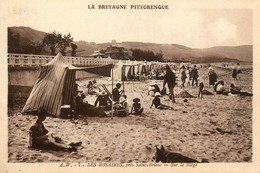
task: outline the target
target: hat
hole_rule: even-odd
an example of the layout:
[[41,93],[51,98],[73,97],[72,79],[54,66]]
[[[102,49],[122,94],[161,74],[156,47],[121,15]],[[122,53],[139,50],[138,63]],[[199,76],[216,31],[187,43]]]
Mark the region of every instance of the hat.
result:
[[157,83],[153,82],[149,85],[152,86],[157,85],[155,84]]
[[124,97],[120,97],[119,102],[124,102],[126,99]]
[[210,65],[209,70],[213,70],[213,69]]
[[155,96],[161,96],[161,95],[158,91],[157,93],[156,91]]
[[104,95],[102,96],[106,95],[106,92],[105,91],[102,91],[101,95]]
[[140,102],[140,99],[139,98],[135,98],[134,97],[133,102]]

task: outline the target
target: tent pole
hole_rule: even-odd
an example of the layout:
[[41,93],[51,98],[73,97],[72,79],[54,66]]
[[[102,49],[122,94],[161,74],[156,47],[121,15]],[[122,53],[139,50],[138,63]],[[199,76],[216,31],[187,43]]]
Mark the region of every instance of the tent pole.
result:
[[123,82],[123,92],[125,95],[124,83],[124,79]]
[[124,95],[125,93],[124,90],[125,92],[124,87],[124,82],[126,74],[125,76],[125,69],[126,71],[124,64],[122,68],[122,73],[123,77],[121,77],[121,79],[123,83],[123,91]]
[[112,91],[111,89],[112,98],[111,111],[111,119],[113,119],[113,71],[114,65],[113,63],[112,70]]

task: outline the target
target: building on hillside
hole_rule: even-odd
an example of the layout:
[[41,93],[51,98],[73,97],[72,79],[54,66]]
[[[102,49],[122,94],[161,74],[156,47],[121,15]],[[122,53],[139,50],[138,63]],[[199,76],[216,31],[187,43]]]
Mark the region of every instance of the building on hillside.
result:
[[94,53],[90,55],[90,57],[99,58],[104,58],[105,56],[106,55],[102,53],[98,50],[97,50],[95,51],[94,52]]
[[105,51],[104,50],[105,57],[109,57],[109,56],[113,59],[129,59],[130,54],[124,47],[120,46],[110,45],[110,47],[109,45]]

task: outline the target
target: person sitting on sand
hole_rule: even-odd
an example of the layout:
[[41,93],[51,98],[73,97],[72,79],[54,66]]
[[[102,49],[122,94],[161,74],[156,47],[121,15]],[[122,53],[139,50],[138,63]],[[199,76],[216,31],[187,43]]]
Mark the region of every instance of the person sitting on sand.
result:
[[47,113],[45,110],[41,110],[38,114],[38,118],[33,126],[32,125],[29,131],[30,137],[30,142],[29,146],[33,148],[46,149],[55,150],[72,151],[76,151],[77,149],[77,147],[75,146],[81,145],[81,142],[76,143],[72,143],[68,145],[63,142],[60,137],[56,137],[52,134],[48,134],[48,130],[44,127],[43,122],[46,118],[47,117]]
[[230,88],[230,93],[233,94],[239,94],[241,96],[253,96],[253,94],[251,93],[246,92],[242,92],[240,87],[236,87],[233,83],[231,83]]
[[88,92],[92,90],[93,90],[93,85],[92,81],[89,81],[89,84],[87,86]]
[[116,86],[117,87],[112,90],[113,100],[115,102],[119,102],[119,99],[122,94],[122,91],[119,91],[119,90],[121,86],[121,84],[119,83],[117,83]]
[[91,82],[93,83],[93,88],[97,88],[97,86],[98,88],[97,83],[95,79]]
[[222,80],[218,82],[217,82],[214,87],[214,92],[215,90],[216,94],[219,94],[228,95],[229,91],[226,91],[224,87],[224,81]]
[[79,96],[79,91],[77,90],[76,89],[71,97],[70,102],[70,106],[72,117],[77,117],[78,113],[76,112],[78,111],[77,108],[77,100]]
[[84,94],[81,94],[81,96],[77,96],[76,99],[76,106],[77,104],[76,111],[74,111],[78,114],[76,115],[82,114],[80,115],[96,116],[106,116],[106,114],[102,108],[96,107],[92,105],[87,102],[84,102],[85,96]]
[[129,112],[128,105],[126,99],[126,97],[128,96],[124,95],[120,97],[119,102],[115,102],[114,107],[113,105],[114,113],[115,116],[124,117],[128,115],[128,110]]
[[92,81],[89,81],[87,86],[88,92],[88,94],[93,94],[93,85]]
[[133,103],[131,109],[130,114],[141,115],[144,109],[143,108],[139,102],[140,102],[140,99],[139,98],[135,98],[134,100],[133,98]]
[[119,105],[120,103],[125,110],[126,112],[127,115],[129,111],[128,104],[127,99],[126,101],[127,96],[126,95],[122,95],[119,100]]
[[161,95],[159,92],[155,93],[155,97],[152,102],[152,105],[150,107],[151,109],[154,104],[155,108],[160,109],[168,109],[172,110],[173,108],[169,106],[161,104],[159,96],[160,98]]
[[102,94],[98,96],[96,100],[94,105],[97,107],[97,106],[103,108],[104,111],[107,111],[111,109],[112,102],[109,98],[105,91],[102,91]]

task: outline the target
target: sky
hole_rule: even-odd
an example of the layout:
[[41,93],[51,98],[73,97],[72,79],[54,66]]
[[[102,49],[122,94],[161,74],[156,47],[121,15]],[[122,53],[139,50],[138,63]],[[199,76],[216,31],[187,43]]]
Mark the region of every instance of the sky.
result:
[[[27,26],[40,31],[48,32],[57,31],[66,34],[70,32],[75,41],[83,41],[100,43],[109,42],[116,40],[117,42],[128,41],[134,41],[169,44],[179,44],[194,48],[203,48],[217,46],[223,46],[252,45],[252,10],[244,8],[179,8],[169,5],[169,10],[113,10],[87,9],[90,4],[83,0],[74,1],[64,0],[54,1],[46,0],[32,1],[28,0],[27,3],[10,3],[8,6],[8,15],[7,26]],[[95,3],[96,8],[100,3]]]

